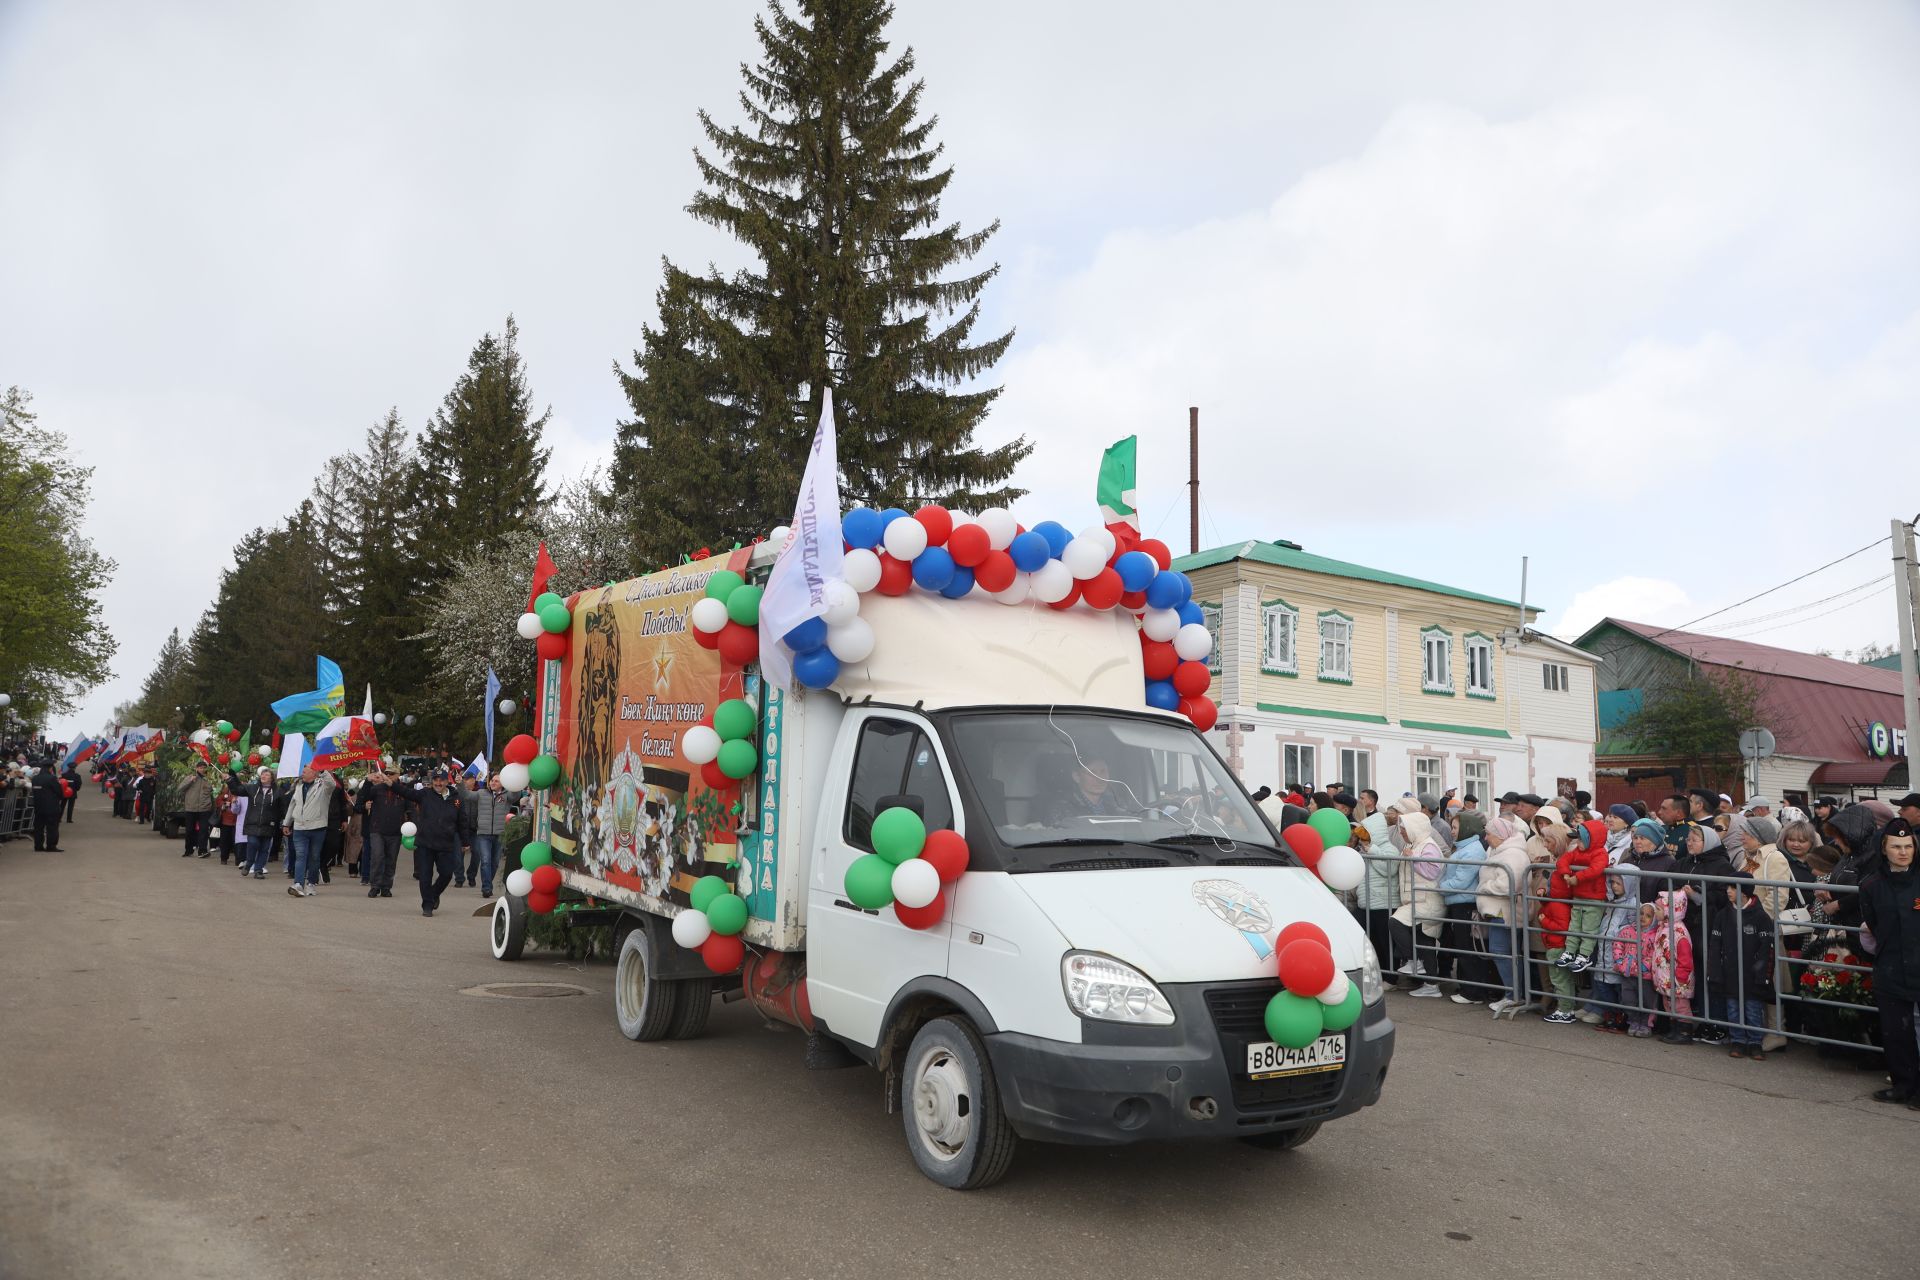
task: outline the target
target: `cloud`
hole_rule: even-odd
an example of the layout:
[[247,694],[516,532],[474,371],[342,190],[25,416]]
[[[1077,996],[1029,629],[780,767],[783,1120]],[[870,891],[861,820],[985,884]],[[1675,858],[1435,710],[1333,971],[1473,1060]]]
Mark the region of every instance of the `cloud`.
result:
[[1572,641],[1606,617],[1667,626],[1679,624],[1700,613],[1681,584],[1662,579],[1637,577],[1623,577],[1578,591],[1555,619],[1552,630],[1560,638]]

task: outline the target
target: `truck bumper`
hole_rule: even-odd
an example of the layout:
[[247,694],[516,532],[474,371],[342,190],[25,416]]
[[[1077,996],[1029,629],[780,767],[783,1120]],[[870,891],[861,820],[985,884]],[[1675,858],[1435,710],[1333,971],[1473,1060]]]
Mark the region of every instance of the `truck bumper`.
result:
[[1268,1039],[1246,1016],[1278,988],[1273,984],[1229,984],[1225,987],[1163,986],[1177,1014],[1174,1027],[1138,1028],[1088,1022],[1089,1030],[1110,1042],[1075,1044],[1012,1032],[984,1036],[1008,1120],[1022,1137],[1059,1143],[1113,1145],[1149,1140],[1244,1137],[1348,1115],[1378,1101],[1393,1051],[1394,1028],[1381,1001],[1369,1006],[1348,1033],[1347,1063],[1341,1070],[1253,1082],[1245,1071],[1247,1043]]

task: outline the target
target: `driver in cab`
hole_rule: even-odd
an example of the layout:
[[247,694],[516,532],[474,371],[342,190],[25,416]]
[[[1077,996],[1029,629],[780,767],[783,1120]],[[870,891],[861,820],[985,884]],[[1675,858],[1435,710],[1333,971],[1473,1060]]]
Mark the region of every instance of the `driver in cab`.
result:
[[1070,784],[1062,791],[1055,791],[1059,798],[1055,807],[1054,822],[1085,816],[1119,816],[1130,812],[1120,798],[1121,784],[1113,780],[1108,759],[1099,755],[1089,755],[1073,762]]

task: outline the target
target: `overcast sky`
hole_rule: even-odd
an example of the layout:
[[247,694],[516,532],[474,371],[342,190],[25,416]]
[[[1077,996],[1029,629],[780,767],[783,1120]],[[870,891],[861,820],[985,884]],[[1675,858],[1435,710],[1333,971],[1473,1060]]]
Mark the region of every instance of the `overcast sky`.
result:
[[[914,46],[955,176],[944,211],[970,227],[1000,218],[988,319],[1018,331],[982,442],[1034,438],[1022,515],[1090,524],[1098,449],[1139,432],[1144,523],[1184,551],[1187,405],[1202,406],[1203,543],[1284,536],[1320,553],[1513,597],[1524,553],[1547,629],[1571,635],[1607,612],[1673,626],[1864,545],[1920,506],[1911,446],[1920,412],[1920,11],[1910,4],[1164,4],[901,0],[892,35]],[[97,467],[91,530],[120,573],[104,597],[119,675],[59,730],[93,729],[139,685],[169,627],[190,629],[241,535],[290,511],[327,455],[353,444],[390,404],[422,425],[481,334],[516,313],[537,398],[552,405],[556,469],[604,463],[624,404],[612,372],[652,315],[659,260],[735,262],[732,244],[688,218],[699,106],[735,121],[739,62],[754,56],[750,3],[125,4],[0,0],[0,386],[16,382]],[[1894,636],[1884,546],[1704,625],[1791,647],[1844,649]],[[1778,614],[1861,586],[1825,607]]]

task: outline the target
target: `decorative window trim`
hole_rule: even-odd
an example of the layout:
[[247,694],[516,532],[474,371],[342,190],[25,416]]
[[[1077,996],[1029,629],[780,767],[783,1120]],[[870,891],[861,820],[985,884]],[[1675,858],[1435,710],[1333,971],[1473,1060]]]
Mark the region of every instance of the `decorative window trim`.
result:
[[[1435,624],[1420,629],[1419,634],[1422,656],[1421,662],[1422,676],[1421,688],[1423,693],[1436,696],[1455,696],[1453,651],[1454,647],[1454,634],[1445,627]],[[1429,639],[1437,635],[1446,641],[1446,684],[1436,684],[1428,681],[1426,655]]]
[[[1469,631],[1463,638],[1463,647],[1466,651],[1468,668],[1466,694],[1468,698],[1491,701],[1497,700],[1497,689],[1494,659],[1498,652],[1498,646],[1494,638],[1475,631]],[[1487,654],[1486,671],[1489,684],[1485,689],[1476,689],[1472,683],[1473,669],[1473,652],[1475,648],[1484,648]]]
[[[1323,682],[1342,684],[1350,686],[1354,683],[1353,672],[1354,618],[1336,609],[1321,611],[1316,617],[1317,627],[1318,669],[1317,678]],[[1346,623],[1347,633],[1345,641],[1347,662],[1344,674],[1336,672],[1330,674],[1325,665],[1326,639],[1324,632],[1326,621],[1331,618]]]
[[[1260,669],[1263,674],[1297,678],[1298,672],[1299,628],[1300,610],[1280,597],[1261,602],[1259,646]],[[1292,619],[1292,662],[1285,665],[1273,665],[1269,663],[1268,626],[1268,614],[1275,609],[1284,610]]]
[[[1224,625],[1224,609],[1222,603],[1211,603],[1204,601],[1195,601],[1203,615],[1203,623],[1211,619],[1209,629],[1213,642],[1206,660],[1207,668],[1212,675],[1218,676],[1222,673]],[[1212,696],[1220,697],[1217,691]]]

